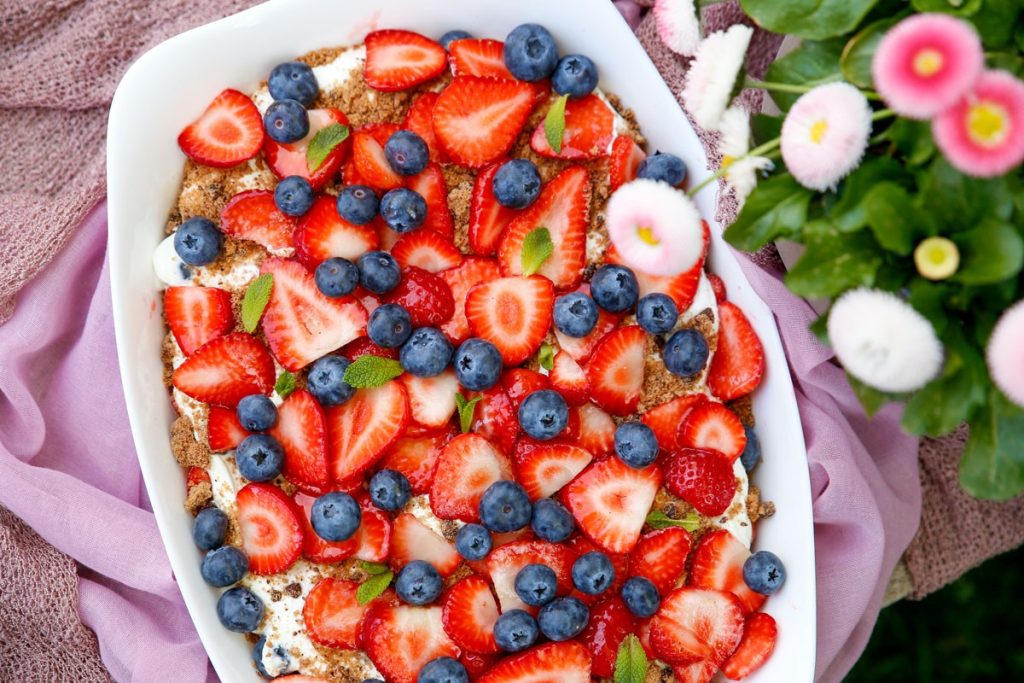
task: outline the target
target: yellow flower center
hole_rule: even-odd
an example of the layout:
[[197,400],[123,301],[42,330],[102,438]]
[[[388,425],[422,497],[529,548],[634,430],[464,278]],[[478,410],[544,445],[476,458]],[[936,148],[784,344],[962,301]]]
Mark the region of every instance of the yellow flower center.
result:
[[821,143],[828,129],[828,123],[823,119],[813,124],[810,129],[810,137],[813,142],[817,144]]
[[733,156],[727,155],[723,155],[721,163],[721,169],[726,169],[736,160]]
[[912,67],[916,75],[923,77],[931,77],[941,70],[944,64],[944,56],[938,51],[932,48],[925,48],[917,53],[914,57]]
[[658,246],[660,242],[655,235],[652,229],[646,226],[639,226],[636,231],[637,237],[643,242],[651,246]]
[[970,105],[967,116],[967,132],[972,141],[979,145],[986,147],[995,147],[1004,141],[1009,132],[1009,115],[1005,108],[997,103],[983,100]]
[[943,280],[953,275],[958,269],[960,257],[957,245],[945,237],[930,237],[919,243],[914,253],[914,259],[918,272],[924,277],[931,280]]

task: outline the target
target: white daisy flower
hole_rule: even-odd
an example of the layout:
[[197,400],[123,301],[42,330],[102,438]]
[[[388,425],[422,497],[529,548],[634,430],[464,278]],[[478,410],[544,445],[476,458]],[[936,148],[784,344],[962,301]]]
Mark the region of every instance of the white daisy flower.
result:
[[731,107],[723,114],[719,128],[721,135],[718,149],[722,155],[721,167],[725,172],[724,176],[728,186],[732,188],[740,207],[758,183],[758,173],[772,169],[774,165],[769,158],[758,156],[749,156],[751,134],[749,116],[746,110],[740,107]]
[[749,27],[737,24],[725,31],[715,32],[703,40],[697,48],[695,57],[690,65],[682,93],[684,104],[698,125],[707,130],[717,130],[722,116],[733,97],[737,81],[741,77],[747,49],[754,31]]
[[664,44],[674,52],[687,56],[693,55],[701,41],[701,30],[697,11],[694,0],[656,0],[653,11],[658,34]]

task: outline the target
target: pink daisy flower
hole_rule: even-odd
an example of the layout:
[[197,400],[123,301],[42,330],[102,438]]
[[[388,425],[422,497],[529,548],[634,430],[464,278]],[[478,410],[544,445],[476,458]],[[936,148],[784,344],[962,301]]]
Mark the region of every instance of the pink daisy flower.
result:
[[931,118],[956,103],[973,85],[983,69],[984,59],[982,46],[974,28],[968,23],[944,14],[917,14],[904,20],[888,31],[880,43],[873,59],[872,69],[876,87],[890,108],[902,116],[918,119]]
[[1011,401],[1020,406],[1024,406],[1024,301],[1020,301],[1004,312],[993,331],[987,346],[987,363],[992,378],[996,385]]
[[702,256],[704,245],[704,233],[699,212],[691,199],[684,193],[663,182],[646,179],[637,179],[621,186],[610,198],[606,211],[606,224],[612,242],[626,264],[643,273],[661,276],[673,276],[692,268]]
[[979,177],[990,177],[1002,175],[1024,161],[1024,83],[1005,71],[986,71],[980,76],[970,93],[935,119],[932,124],[933,134],[938,146],[954,167],[967,174]]

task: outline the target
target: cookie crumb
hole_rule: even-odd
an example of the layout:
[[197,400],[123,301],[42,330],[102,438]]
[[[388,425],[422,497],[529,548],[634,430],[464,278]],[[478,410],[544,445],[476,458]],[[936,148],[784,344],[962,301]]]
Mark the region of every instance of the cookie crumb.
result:
[[203,481],[193,485],[188,489],[184,505],[185,510],[194,516],[211,503],[213,499],[212,487],[209,482]]
[[287,585],[284,589],[284,593],[293,598],[297,598],[301,597],[302,591],[302,586],[298,582],[294,582]]
[[178,417],[172,425],[171,436],[171,445],[172,451],[179,464],[185,467],[199,467],[204,469],[208,467],[210,462],[210,452],[206,447],[196,441],[191,421],[184,417]]

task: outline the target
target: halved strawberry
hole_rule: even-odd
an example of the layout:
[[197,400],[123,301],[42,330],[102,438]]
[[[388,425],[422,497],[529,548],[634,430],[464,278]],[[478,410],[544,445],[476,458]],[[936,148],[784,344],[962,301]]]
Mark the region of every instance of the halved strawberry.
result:
[[438,326],[450,320],[454,314],[455,306],[453,294],[446,281],[440,276],[414,266],[403,268],[400,283],[383,297],[383,302],[399,304],[408,312],[414,327]]
[[427,213],[424,221],[418,231],[431,230],[451,240],[454,236],[454,226],[451,213],[448,205],[448,190],[443,172],[435,162],[426,167],[422,172],[406,180],[406,186],[421,195],[427,204]]
[[329,441],[329,456],[334,481],[344,482],[361,475],[378,460],[404,432],[410,421],[409,400],[404,386],[400,382],[392,381],[380,387],[358,390],[352,399],[340,406],[330,408],[327,413]]
[[302,551],[304,532],[302,514],[297,504],[280,489],[270,484],[250,483],[237,492],[236,499],[236,517],[240,532],[242,547],[249,561],[249,572],[260,575],[269,575],[283,571],[293,564]]
[[630,552],[636,544],[662,480],[659,468],[652,466],[641,470],[629,467],[613,456],[592,465],[568,485],[563,496],[566,506],[573,514],[581,530],[588,538],[607,552],[621,554]]
[[635,411],[638,405],[643,384],[648,336],[641,327],[633,325],[616,329],[608,334],[599,342],[586,366],[586,371],[590,384],[592,398],[598,405],[614,415],[625,416]]
[[187,126],[178,137],[178,145],[188,157],[201,165],[224,168],[234,166],[255,156],[259,151],[264,139],[264,130],[262,116],[250,98],[237,90],[226,89],[215,98],[199,118]]
[[293,236],[297,258],[309,269],[313,270],[324,260],[334,257],[340,257],[355,261],[360,256],[368,251],[377,250],[379,243],[377,230],[373,223],[362,225],[355,225],[341,218],[337,211],[335,198],[329,195],[322,195],[317,197],[309,211],[300,220]]
[[323,356],[341,347],[365,333],[367,314],[363,306],[351,297],[332,299],[324,295],[315,284],[313,275],[297,262],[268,257],[261,265],[261,273],[273,274],[273,286],[271,295],[262,318],[262,328],[270,348],[278,362],[288,370],[296,372]]
[[462,255],[451,240],[432,230],[421,228],[400,238],[392,248],[391,253],[401,267],[408,267],[412,266],[420,268],[431,273],[439,274],[443,271],[456,268],[461,264],[463,259]]
[[506,612],[512,609],[523,609],[535,614],[537,610],[526,605],[519,597],[514,588],[515,579],[519,571],[528,564],[544,564],[554,571],[557,581],[557,593],[561,595],[570,592],[573,586],[571,572],[576,556],[567,545],[538,541],[516,541],[492,550],[491,554],[486,558],[486,566],[502,611]]
[[677,446],[677,435],[680,426],[692,409],[708,400],[704,394],[691,394],[675,398],[649,410],[641,417],[642,422],[653,430],[661,449],[667,451],[674,451]]
[[380,461],[380,469],[392,469],[404,474],[409,481],[414,495],[428,493],[430,488],[438,457],[443,447],[453,436],[455,430],[450,429],[416,436],[405,436],[397,440]]
[[251,240],[276,253],[290,252],[293,248],[293,235],[297,222],[295,218],[286,215],[277,208],[272,190],[248,190],[237,194],[227,201],[220,215],[220,228],[223,233],[241,240]]
[[623,639],[636,629],[636,619],[619,596],[613,596],[590,608],[590,619],[586,627],[580,635],[580,640],[588,649],[592,657],[591,674],[596,677],[609,678],[613,676],[619,647]]
[[738,416],[723,404],[711,401],[705,401],[690,410],[684,421],[679,424],[677,442],[679,446],[715,450],[727,457],[731,463],[742,453],[746,446],[746,435],[743,425]]
[[433,565],[443,577],[447,577],[457,569],[461,562],[461,558],[450,542],[425,525],[410,513],[401,513],[394,519],[390,558],[390,564],[397,571],[413,560],[425,561]]
[[300,389],[290,394],[278,408],[278,420],[269,432],[283,447],[285,456],[282,471],[283,476],[297,486],[313,490],[327,486],[329,482],[329,476],[326,445],[326,420],[322,409],[316,399],[307,391]]
[[391,521],[387,514],[377,508],[372,503],[367,496],[359,498],[362,516],[359,528],[353,538],[356,542],[356,547],[352,556],[360,560],[371,562],[384,562],[390,554],[393,534],[393,530]]
[[719,667],[734,652],[742,637],[744,614],[741,606],[731,593],[716,590],[682,587],[664,597],[660,609],[651,622],[651,643],[658,656],[672,664],[686,664],[706,659]]
[[183,286],[181,287],[168,287],[164,294],[164,314],[171,330],[182,352],[188,357],[204,344],[229,332],[235,326],[230,293],[222,289],[210,287]]
[[731,680],[737,681],[745,678],[758,669],[768,660],[774,651],[777,635],[777,624],[774,618],[767,613],[759,612],[748,617],[741,642],[736,650],[732,655],[722,666],[723,673]]
[[356,596],[359,583],[333,578],[324,578],[317,583],[305,598],[302,614],[306,631],[311,640],[324,646],[348,649],[358,649],[360,625],[368,607],[359,603]]
[[515,80],[515,78],[505,65],[503,57],[504,42],[490,39],[476,39],[468,38],[453,41],[448,45],[449,56],[452,73],[455,78],[466,76],[488,77]]
[[309,561],[324,564],[335,564],[343,561],[351,557],[359,546],[357,534],[341,542],[332,542],[324,540],[314,530],[310,521],[310,513],[315,499],[313,492],[307,494],[300,492],[295,495],[294,500],[301,508],[303,512],[302,517],[304,532],[302,556]]
[[[363,336],[356,339],[345,346],[342,350],[342,355],[351,361],[363,355],[370,355],[398,360],[399,354],[399,349],[386,349],[375,344],[367,337]],[[366,307],[368,311],[370,307]]]
[[489,486],[498,481],[512,479],[512,469],[508,458],[488,440],[478,434],[468,433],[457,436],[446,445],[439,456],[430,493],[430,504],[435,516],[444,519],[457,519],[467,522],[477,521],[479,516],[478,510],[480,499]]
[[616,424],[609,414],[590,402],[570,410],[570,417],[566,434],[567,438],[577,443],[596,457],[600,457],[611,454],[614,448],[614,436],[616,429]]
[[550,373],[550,379],[552,387],[559,392],[570,406],[578,406],[588,402],[590,390],[587,374],[579,364],[567,353],[560,351],[555,355]]
[[403,90],[438,77],[447,67],[447,56],[443,47],[435,41],[417,33],[403,30],[376,30],[365,37],[366,55],[364,74],[366,84],[375,89],[385,91]]
[[504,659],[480,679],[478,683],[591,683],[591,659],[586,647],[575,641],[564,641],[544,644]]
[[543,156],[564,159],[594,159],[608,156],[614,133],[615,116],[609,105],[597,95],[591,94],[581,98],[568,100],[565,109],[565,127],[562,139],[561,151],[557,154],[547,141],[545,121],[541,121],[531,137],[531,149]]
[[[664,293],[671,297],[676,304],[680,312],[684,312],[691,306],[699,286],[703,268],[703,258],[689,270],[675,276],[657,276],[634,270],[639,286],[640,297],[657,292]],[[605,253],[605,260],[609,263],[625,265],[614,246],[612,244]]]
[[495,654],[485,654],[475,653],[464,649],[459,658],[460,663],[462,663],[466,670],[470,681],[475,683],[482,676],[492,669],[495,664],[499,661],[500,656]]
[[536,371],[525,368],[509,368],[502,376],[502,385],[511,402],[513,409],[517,411],[522,401],[530,394],[538,391],[552,388],[548,376]]
[[396,683],[416,683],[418,672],[428,662],[442,656],[457,658],[461,650],[448,636],[443,627],[442,608],[438,606],[421,607],[396,604],[392,601],[379,599],[372,603],[363,620],[360,635],[360,642],[374,665],[387,680]]
[[611,157],[609,164],[610,186],[613,192],[622,185],[635,179],[639,165],[646,157],[645,153],[633,139],[627,136],[617,136],[613,143]]
[[433,92],[424,92],[416,97],[407,111],[401,127],[415,133],[421,137],[427,145],[429,152],[429,157],[431,161],[439,163],[445,160],[433,129],[433,110],[439,95]]
[[709,272],[706,276],[715,295],[716,301],[720,304],[728,300],[727,293],[725,285],[722,279],[717,275]]
[[487,581],[481,576],[472,574],[457,582],[449,588],[443,599],[442,620],[446,632],[459,647],[475,652],[488,654],[500,651],[494,637],[493,628],[499,616],[497,604]]
[[672,666],[672,670],[677,683],[710,683],[719,669],[714,663],[704,660],[700,660],[689,664],[679,664]]
[[200,467],[192,466],[188,468],[186,475],[186,494],[192,490],[196,486],[204,483],[209,485],[211,482],[209,474],[207,470]]
[[211,405],[208,412],[207,427],[207,434],[208,446],[211,452],[223,452],[234,449],[249,435],[238,419],[236,410]]
[[629,576],[641,576],[650,580],[662,595],[666,595],[675,588],[685,569],[685,563],[691,547],[691,536],[686,530],[678,527],[671,527],[649,532],[641,537],[630,557]]
[[466,296],[471,289],[478,284],[500,278],[500,272],[496,262],[492,259],[475,257],[469,257],[458,266],[440,273],[440,277],[448,284],[453,296],[455,310],[450,320],[442,325],[441,330],[455,343],[460,343],[466,339],[470,333],[469,323],[465,314],[465,308]]
[[200,402],[231,408],[235,407],[241,399],[250,394],[271,394],[275,380],[275,372],[273,360],[265,347],[250,334],[238,332],[225,335],[202,346],[173,372],[172,383],[177,389]]
[[594,456],[583,448],[567,443],[539,443],[530,448],[516,449],[516,479],[525,489],[531,500],[550,497],[571,481],[590,464]]
[[362,180],[378,191],[384,191],[401,187],[404,183],[403,177],[393,170],[387,160],[384,151],[384,144],[379,142],[369,133],[363,130],[357,130],[352,137],[352,161],[356,171]]
[[493,255],[497,249],[504,230],[521,211],[508,208],[500,204],[495,197],[493,190],[493,180],[503,163],[499,162],[484,168],[476,177],[471,195],[468,234],[469,245],[474,253],[482,255]]
[[264,155],[269,166],[279,179],[294,175],[307,179],[315,190],[320,190],[334,179],[347,155],[351,142],[349,137],[333,148],[319,166],[310,171],[307,155],[309,146],[316,135],[323,129],[335,124],[349,128],[349,122],[344,113],[336,109],[308,109],[309,131],[305,137],[293,143],[279,143],[267,136],[263,144]]
[[504,275],[518,275],[522,273],[522,250],[525,237],[539,226],[547,227],[553,246],[553,252],[537,272],[551,280],[559,290],[570,289],[580,284],[586,262],[586,234],[589,224],[591,186],[586,168],[572,165],[545,186],[536,202],[508,225],[499,246],[498,259]]
[[426,378],[419,377],[406,373],[400,377],[407,391],[412,419],[417,423],[427,428],[438,428],[446,425],[456,410],[456,395],[459,391],[459,384],[454,372],[449,368],[437,376]]
[[496,385],[490,389],[477,393],[482,399],[475,405],[473,421],[471,427],[472,431],[483,436],[496,445],[504,452],[511,452],[514,447],[519,427],[515,408],[501,386]]
[[716,351],[712,359],[708,375],[708,386],[717,397],[723,401],[733,400],[750,393],[759,385],[765,369],[764,350],[759,338],[742,310],[730,302],[723,302],[719,307],[720,326]]
[[517,81],[467,76],[455,80],[442,92],[434,108],[433,117],[434,130],[441,147],[452,161],[461,165],[478,168],[497,160],[507,153],[517,138],[534,106],[534,90],[531,84]]
[[669,491],[690,503],[700,513],[709,516],[716,516],[726,512],[735,494],[736,482],[732,466],[727,458],[715,451],[687,448],[683,448],[673,456],[666,473],[665,484]]
[[483,283],[471,289],[466,299],[466,316],[473,334],[494,343],[501,353],[506,365],[519,365],[536,352],[551,326],[554,292],[551,281],[543,277],[535,275],[528,277],[506,277]]
[[701,588],[711,588],[731,592],[743,606],[746,615],[757,611],[765,604],[766,596],[751,590],[743,579],[743,566],[752,553],[728,531],[721,529],[705,535],[697,545],[693,555],[692,564],[687,584]]
[[[598,307],[598,319],[592,331],[584,337],[580,338],[571,337],[562,333],[557,327],[553,328],[560,349],[579,362],[589,359],[594,349],[601,340],[619,324],[620,316],[608,312]],[[589,285],[584,283],[575,290],[586,294],[590,292]]]

